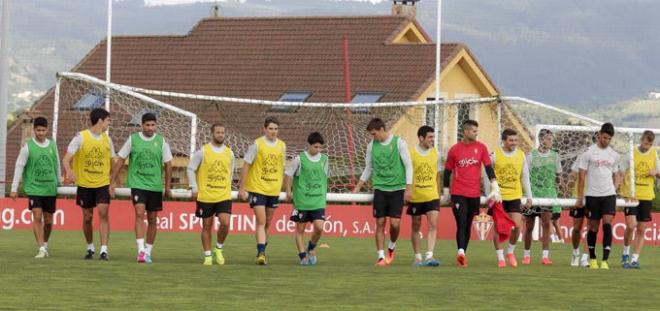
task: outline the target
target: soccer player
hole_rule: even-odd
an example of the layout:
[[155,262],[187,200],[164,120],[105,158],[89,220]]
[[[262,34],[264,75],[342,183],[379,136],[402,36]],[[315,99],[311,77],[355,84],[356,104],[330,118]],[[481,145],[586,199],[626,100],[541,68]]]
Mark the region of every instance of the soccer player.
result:
[[23,190],[28,196],[28,208],[32,211],[33,229],[38,248],[38,252],[35,258],[45,258],[49,257],[48,248],[48,243],[53,223],[53,214],[56,209],[56,199],[60,173],[60,163],[56,144],[48,138],[48,122],[46,118],[38,117],[33,120],[34,137],[27,141],[20,150],[16,163],[10,196],[14,201],[18,196],[19,181],[23,180]]
[[256,139],[245,154],[239,190],[239,197],[244,200],[248,200],[251,207],[256,217],[257,226],[256,230],[257,252],[256,264],[261,265],[266,265],[266,251],[268,231],[274,212],[279,203],[279,195],[282,188],[286,153],[286,144],[277,138],[279,127],[279,121],[274,117],[267,117],[264,122],[264,136]]
[[[419,128],[417,134],[419,142],[415,147],[410,149],[410,153],[413,167],[413,179],[411,199],[406,213],[411,216],[412,220],[411,240],[415,257],[414,266],[428,266],[432,267],[439,266],[440,262],[433,258],[433,253],[437,235],[437,226],[440,202],[439,197],[439,172],[441,169],[441,162],[438,156],[437,150],[433,147],[435,136],[433,128],[425,125]],[[420,251],[421,225],[422,215],[426,215],[428,225],[427,240],[427,251],[423,261]]]
[[[573,250],[571,260],[571,266],[576,267],[580,266],[583,267],[589,267],[589,255],[586,253],[580,255],[580,244],[582,240],[582,229],[584,224],[584,220],[586,216],[585,209],[581,207],[574,206],[570,209],[569,214],[573,219],[573,226],[571,234],[571,239]],[[573,185],[573,196],[577,198],[577,191],[579,176],[579,164],[584,153],[580,153],[571,166],[571,173],[569,176],[569,180]],[[592,144],[595,144],[598,136],[598,131],[592,137]],[[588,249],[585,244],[585,250],[589,250]]]
[[[307,137],[308,148],[293,159],[285,173],[285,185],[287,201],[293,201],[293,208],[290,220],[296,223],[295,240],[301,265],[314,265],[318,262],[315,249],[321,237],[325,220],[325,214],[328,172],[328,156],[320,153],[325,141],[319,132],[313,132]],[[305,250],[304,241],[305,228],[307,223],[313,223],[313,232]]]
[[[598,229],[602,218],[603,238],[603,254],[600,269],[609,269],[608,261],[612,240],[612,228],[611,223],[616,211],[616,190],[620,182],[619,165],[620,155],[609,146],[610,141],[614,134],[614,126],[610,123],[606,123],[601,126],[596,144],[592,145],[581,157],[579,167],[578,192],[576,204],[577,209],[585,207],[588,220],[587,244],[589,249],[590,261],[589,265],[591,269],[599,269],[595,249],[597,239]],[[584,185],[586,181],[586,192]],[[582,202],[586,199],[586,203]]]
[[[365,159],[365,168],[353,192],[357,194],[367,181],[371,179],[374,190],[373,207],[373,215],[376,219],[376,229],[375,238],[378,257],[376,266],[385,267],[394,261],[396,243],[400,230],[400,220],[404,202],[410,200],[412,184],[412,165],[407,145],[401,137],[389,134],[383,120],[379,118],[374,118],[368,123],[367,130],[373,138],[367,147]],[[385,226],[388,219],[390,224],[390,240],[388,244],[388,252],[386,257],[384,250]]]
[[[532,206],[532,195],[529,177],[529,172],[528,165],[523,152],[517,148],[518,144],[518,136],[516,131],[512,129],[505,129],[502,133],[501,137],[502,141],[502,146],[498,148],[490,155],[501,191],[502,203],[505,211],[516,225],[512,230],[508,245],[506,256],[510,265],[517,268],[517,261],[514,254],[515,247],[520,233],[520,228],[522,221],[522,209],[521,199],[523,195],[523,189],[527,200],[524,208],[527,209]],[[493,239],[498,259],[498,267],[502,268],[507,266],[506,265],[502,243],[499,242],[499,235],[496,230]]]
[[[539,139],[540,145],[538,149],[534,149],[527,157],[527,162],[530,168],[529,175],[530,173],[531,188],[533,196],[539,198],[557,198],[557,181],[560,177],[562,172],[561,165],[557,152],[552,150],[553,142],[553,135],[551,131],[547,129],[542,129],[539,133]],[[538,215],[541,218],[542,230],[542,265],[550,265],[552,262],[549,257],[549,251],[551,228],[551,224],[554,212],[551,208],[536,206],[529,210],[525,215],[524,250],[524,254],[522,264],[526,265],[531,263],[531,255],[532,233],[534,228],[535,220]]]
[[457,232],[456,230],[457,254],[456,260],[459,267],[468,267],[466,253],[470,238],[473,217],[479,213],[481,190],[481,170],[483,165],[491,184],[489,197],[501,202],[500,191],[486,146],[477,140],[478,132],[478,123],[473,120],[467,120],[462,124],[463,134],[462,141],[457,143],[449,149],[447,156],[443,178],[443,189],[442,202],[448,202],[451,198],[452,211],[456,222]]
[[[653,147],[655,135],[652,131],[645,131],[642,135],[639,146],[634,149],[633,156],[635,191],[635,197],[639,202],[638,206],[634,207],[626,207],[624,211],[626,218],[626,228],[624,236],[624,244],[622,258],[622,267],[628,268],[640,269],[639,261],[639,257],[644,241],[644,233],[647,225],[652,219],[652,203],[655,196],[654,187],[656,178],[660,178],[660,161],[657,156],[657,149]],[[623,182],[623,195],[631,199],[630,190],[630,160],[629,156],[622,163],[622,171],[626,171],[626,176]],[[634,246],[634,253],[630,259],[630,243],[632,242]],[[633,242],[633,233],[635,233],[635,237]]]
[[[234,152],[224,144],[226,132],[224,125],[215,123],[211,126],[212,141],[195,152],[187,168],[187,175],[192,191],[192,197],[196,202],[196,216],[202,219],[202,227],[201,238],[204,258],[203,265],[212,265],[214,256],[217,265],[224,265],[223,247],[228,235],[229,229],[232,205],[231,194],[231,187],[234,169]],[[212,240],[211,236],[214,223],[214,215],[218,218],[220,225],[217,232],[217,240],[212,257],[211,246]]]
[[[94,208],[98,209],[100,228],[101,248],[99,258],[105,261],[109,260],[108,252],[109,230],[110,232],[109,217],[110,191],[109,187],[111,174],[112,159],[115,155],[114,147],[111,139],[106,132],[111,122],[110,113],[102,108],[95,108],[90,113],[91,127],[78,133],[70,142],[63,160],[63,165],[65,172],[65,183],[75,183],[77,187],[76,203],[82,208],[83,216],[83,231],[87,244],[87,248],[84,259],[93,259],[95,252],[93,241],[93,226]],[[71,165],[73,159],[73,170]]]
[[[169,144],[165,140],[162,135],[156,133],[157,127],[157,117],[152,113],[144,113],[141,118],[142,124],[142,131],[130,135],[120,150],[114,164],[112,174],[110,189],[114,193],[116,181],[123,165],[129,158],[127,185],[131,190],[131,196],[135,211],[135,229],[137,248],[137,263],[152,263],[152,251],[157,232],[157,222],[158,212],[163,210],[163,190],[171,199],[171,182],[172,167],[171,162],[173,158]],[[146,245],[144,222],[145,210],[147,215]],[[163,164],[165,168],[165,188],[163,189]]]

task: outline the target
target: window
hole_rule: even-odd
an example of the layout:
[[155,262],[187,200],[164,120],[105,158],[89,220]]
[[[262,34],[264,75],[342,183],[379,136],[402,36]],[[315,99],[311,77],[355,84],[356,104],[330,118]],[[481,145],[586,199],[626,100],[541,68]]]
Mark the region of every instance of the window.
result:
[[[351,103],[377,103],[384,96],[384,92],[358,92],[352,99]],[[351,111],[355,113],[368,113],[370,108],[364,107],[358,107],[356,108],[351,108]]]
[[[287,91],[280,97],[279,101],[288,102],[305,102],[312,94],[312,92],[306,91]],[[275,105],[271,107],[270,111],[275,112],[296,112],[299,107],[297,106],[291,106]]]
[[142,124],[142,116],[147,113],[153,113],[158,118],[161,112],[144,108],[137,113],[133,115],[131,119],[128,123],[129,125],[134,126],[141,126]]
[[[436,109],[437,107],[438,109],[438,105],[427,105],[426,108],[426,124],[432,127],[436,127],[435,121]],[[434,101],[436,97],[428,97],[427,96],[426,101]],[[442,125],[443,121],[441,118],[439,121],[440,125],[441,123]],[[442,118],[442,114],[438,117]],[[441,101],[445,98],[440,98]],[[442,109],[440,106],[440,111],[442,111]]]
[[87,93],[74,105],[74,109],[79,110],[91,110],[97,108],[99,108],[103,106],[105,102],[105,98],[101,95],[92,93]]

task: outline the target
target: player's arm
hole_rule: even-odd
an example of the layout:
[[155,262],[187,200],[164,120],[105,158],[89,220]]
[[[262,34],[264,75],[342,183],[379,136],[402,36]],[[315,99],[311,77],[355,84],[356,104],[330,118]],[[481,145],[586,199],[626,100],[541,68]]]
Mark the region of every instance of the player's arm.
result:
[[255,141],[248,149],[248,150],[244,156],[243,161],[243,167],[241,171],[241,178],[239,184],[239,189],[238,198],[242,200],[247,200],[248,195],[245,189],[245,184],[248,174],[252,164],[256,157],[257,151],[257,146]]
[[18,190],[19,184],[22,178],[23,172],[29,156],[29,149],[27,145],[28,144],[24,144],[20,150],[16,162],[11,188],[10,197],[15,201],[18,196]]
[[186,171],[189,185],[191,189],[191,196],[192,200],[197,200],[198,191],[197,178],[196,174],[199,167],[203,159],[203,153],[202,149],[195,151],[187,167]]
[[[116,186],[116,182],[119,174],[127,159],[131,152],[131,138],[130,135],[124,144],[115,158],[114,156],[114,162],[111,157],[112,168],[111,171],[110,185],[109,190],[112,196],[114,197],[114,191]],[[110,143],[112,147],[112,142],[110,142]]]
[[82,143],[82,138],[79,132],[71,141],[67,147],[67,151],[62,161],[62,165],[64,169],[65,176],[64,177],[64,183],[67,184],[75,183],[76,177],[72,170],[71,165],[72,160],[74,155],[78,152]]
[[442,183],[443,188],[442,191],[441,204],[445,205],[449,204],[451,198],[450,193],[450,188],[451,176],[452,172],[455,168],[455,158],[453,148],[448,151],[448,152],[443,171],[442,172],[442,178],[443,176]]
[[525,205],[528,208],[532,206],[532,194],[530,180],[529,168],[528,161],[524,159],[522,172],[521,175],[523,187],[527,201]]
[[484,188],[488,194],[488,198],[496,202],[502,202],[501,194],[500,190],[493,167],[495,163],[495,153],[489,156],[485,151],[483,156],[482,161],[486,175],[488,182],[484,182]]
[[613,170],[613,177],[612,175],[613,180],[614,188],[618,189],[622,182],[623,178],[623,173],[621,169],[620,170],[620,165],[618,161],[620,159],[616,159],[616,160],[613,165],[614,165]]
[[298,172],[299,168],[300,160],[299,156],[296,156],[289,165],[285,171],[284,180],[286,195],[286,201],[290,202],[292,199],[292,184],[293,176]]
[[584,205],[584,188],[586,177],[587,170],[585,169],[580,168],[578,175],[577,186],[577,192],[576,203],[575,207],[578,208],[582,208]]
[[406,182],[406,187],[404,193],[404,201],[410,201],[412,193],[413,171],[412,162],[408,148],[407,144],[404,139],[399,139],[398,142],[399,155],[404,165]]
[[368,144],[365,157],[365,167],[359,180],[357,184],[353,189],[353,193],[359,193],[371,176],[372,170],[372,164],[371,153],[373,141]]
[[165,193],[167,197],[173,198],[171,183],[172,171],[172,166],[173,156],[169,144],[165,141],[163,141],[162,152],[162,159],[164,163],[165,167]]

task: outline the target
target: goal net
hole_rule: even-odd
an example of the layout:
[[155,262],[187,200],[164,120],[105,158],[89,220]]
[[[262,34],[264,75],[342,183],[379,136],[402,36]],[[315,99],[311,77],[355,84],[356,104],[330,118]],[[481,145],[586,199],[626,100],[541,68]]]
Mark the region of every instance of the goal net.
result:
[[[601,122],[567,111],[520,97],[467,98],[447,100],[415,102],[378,102],[382,94],[363,94],[355,97],[353,103],[314,103],[305,101],[311,95],[304,92],[291,92],[285,97],[286,101],[274,101],[158,91],[104,82],[92,77],[77,73],[61,73],[56,88],[54,136],[59,141],[68,141],[75,132],[88,126],[88,115],[91,108],[105,105],[105,98],[109,100],[112,123],[109,133],[118,149],[131,133],[140,130],[140,116],[146,112],[153,112],[159,117],[158,130],[169,142],[175,155],[174,168],[175,187],[186,189],[188,184],[185,171],[189,155],[211,139],[210,128],[215,122],[226,126],[226,143],[235,152],[236,168],[233,187],[236,191],[243,157],[253,140],[263,134],[263,120],[270,115],[280,120],[279,137],[287,144],[287,159],[290,160],[305,149],[308,134],[317,131],[324,136],[326,144],[324,151],[329,157],[329,199],[333,201],[356,202],[368,202],[372,196],[365,194],[354,195],[350,193],[364,169],[366,148],[372,138],[366,130],[367,123],[373,118],[378,117],[384,120],[389,131],[404,138],[411,148],[418,143],[416,132],[421,125],[434,126],[439,153],[444,156],[449,147],[462,139],[461,124],[470,118],[480,123],[479,140],[485,142],[490,151],[500,145],[499,133],[506,128],[512,128],[519,133],[521,149],[527,153],[534,149],[537,124],[553,124],[565,126],[599,126]],[[568,174],[567,166],[575,154],[587,145],[573,143],[569,137],[558,141],[557,151],[562,159],[562,168]],[[564,190],[559,198],[571,198]],[[560,202],[562,206],[571,202]]]

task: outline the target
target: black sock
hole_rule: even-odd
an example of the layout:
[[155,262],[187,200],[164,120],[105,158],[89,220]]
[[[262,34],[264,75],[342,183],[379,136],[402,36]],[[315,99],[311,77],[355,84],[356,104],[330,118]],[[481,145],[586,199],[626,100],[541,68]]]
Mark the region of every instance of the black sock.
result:
[[603,260],[606,261],[608,260],[610,252],[612,241],[612,228],[611,224],[603,224]]
[[310,239],[310,241],[308,241],[307,251],[310,252],[308,251],[313,251],[315,249],[316,245],[317,244],[313,243]]
[[301,252],[298,254],[300,259],[303,260],[305,257],[306,259],[306,252]]
[[596,232],[589,230],[587,236],[587,240],[590,257],[590,259],[595,259],[597,258],[595,252],[595,247],[597,239],[597,232]]

